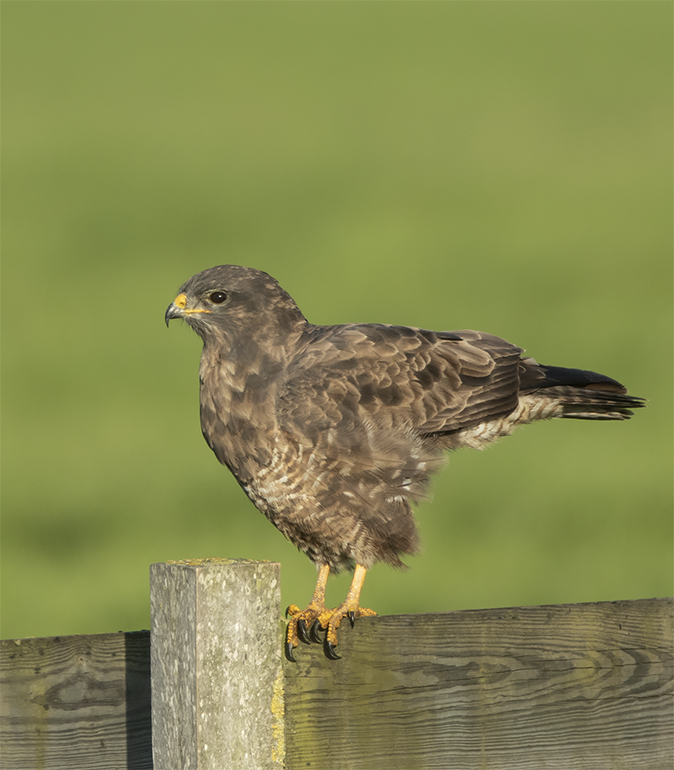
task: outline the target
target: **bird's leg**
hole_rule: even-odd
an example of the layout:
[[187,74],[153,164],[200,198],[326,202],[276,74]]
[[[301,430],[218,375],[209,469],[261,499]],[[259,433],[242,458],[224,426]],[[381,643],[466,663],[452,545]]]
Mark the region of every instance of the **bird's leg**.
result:
[[322,628],[327,629],[324,645],[326,656],[333,659],[339,658],[334,649],[338,643],[337,636],[337,630],[343,617],[348,617],[353,627],[356,617],[376,616],[376,612],[360,607],[360,595],[367,570],[364,566],[357,564],[355,568],[352,582],[345,601],[333,610],[326,610],[318,619]]
[[[290,605],[286,611],[286,617],[290,616],[287,630],[286,643],[286,657],[294,663],[293,649],[299,645],[299,640],[309,644],[312,640],[313,632],[307,632],[307,621],[316,621],[327,612],[325,605],[325,598],[326,586],[330,570],[329,565],[325,564],[320,567],[317,581],[312,598],[308,606],[303,611],[296,605]],[[313,641],[321,642],[321,639],[314,638]]]

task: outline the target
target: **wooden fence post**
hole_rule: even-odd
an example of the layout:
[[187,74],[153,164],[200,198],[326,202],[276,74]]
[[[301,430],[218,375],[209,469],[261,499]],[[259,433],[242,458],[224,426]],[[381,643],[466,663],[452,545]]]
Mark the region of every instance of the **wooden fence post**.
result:
[[280,770],[284,765],[283,680],[280,612],[280,564],[268,562],[222,559],[205,559],[153,564],[151,568],[151,594],[152,638],[151,651],[153,757],[155,770]]

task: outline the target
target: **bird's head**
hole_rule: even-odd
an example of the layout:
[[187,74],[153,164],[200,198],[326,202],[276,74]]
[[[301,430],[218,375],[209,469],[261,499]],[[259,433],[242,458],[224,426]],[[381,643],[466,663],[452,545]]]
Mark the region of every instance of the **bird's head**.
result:
[[271,276],[261,271],[234,265],[223,265],[205,270],[193,276],[181,286],[176,297],[166,310],[165,319],[167,326],[170,320],[178,318],[184,319],[206,343],[226,339],[243,342],[250,341],[261,336],[271,341],[289,337],[306,322],[294,301]]

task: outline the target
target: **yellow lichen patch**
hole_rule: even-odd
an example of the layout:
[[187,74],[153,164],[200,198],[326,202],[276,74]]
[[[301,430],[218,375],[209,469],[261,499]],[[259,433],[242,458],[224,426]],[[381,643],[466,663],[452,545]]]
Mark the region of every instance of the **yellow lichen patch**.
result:
[[273,687],[273,692],[271,708],[272,714],[272,732],[273,736],[272,749],[272,761],[283,767],[285,763],[285,712],[284,689],[284,674],[283,667],[280,666]]

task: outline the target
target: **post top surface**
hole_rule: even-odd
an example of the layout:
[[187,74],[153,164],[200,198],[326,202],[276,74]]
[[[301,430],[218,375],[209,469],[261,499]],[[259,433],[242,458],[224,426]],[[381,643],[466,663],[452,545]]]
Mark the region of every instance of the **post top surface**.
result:
[[168,560],[156,564],[162,564],[191,567],[222,566],[241,565],[258,565],[275,564],[277,563],[267,560],[237,559],[218,557],[209,557],[207,558],[184,559],[178,560]]

